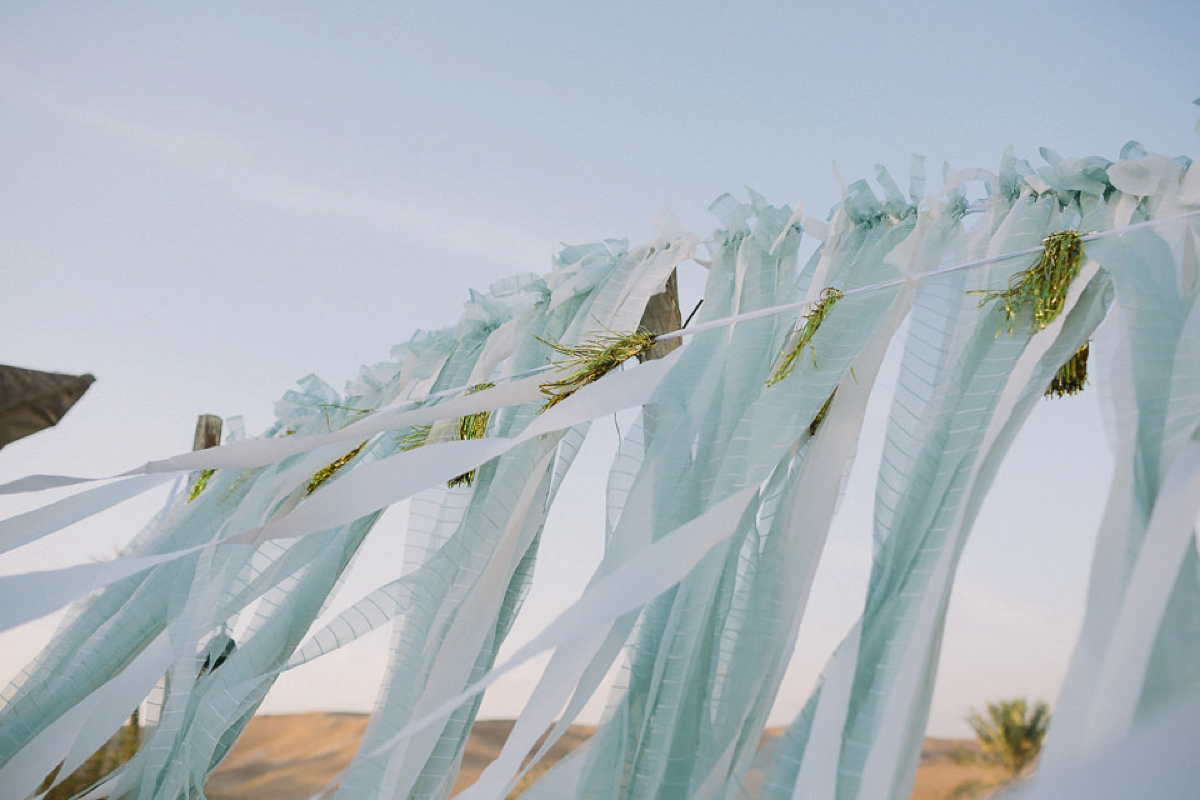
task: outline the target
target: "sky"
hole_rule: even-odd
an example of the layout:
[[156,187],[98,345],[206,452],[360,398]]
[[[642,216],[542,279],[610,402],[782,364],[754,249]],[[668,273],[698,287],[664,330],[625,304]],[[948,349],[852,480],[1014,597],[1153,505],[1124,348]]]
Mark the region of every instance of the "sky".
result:
[[[1129,138],[1170,156],[1196,156],[1200,7],[1193,2],[811,3],[344,2],[54,3],[6,0],[0,14],[0,363],[96,376],[98,382],[60,425],[0,450],[0,482],[37,472],[106,476],[189,448],[197,414],[241,415],[250,434],[269,427],[274,399],[311,372],[338,387],[418,330],[453,326],[468,292],[516,272],[546,272],[559,244],[653,236],[653,215],[666,208],[702,236],[717,224],[706,209],[718,195],[752,188],[777,204],[804,203],[809,216],[823,217],[840,196],[839,182],[869,177],[881,163],[905,186],[913,152],[927,156],[930,187],[938,186],[942,166],[995,168],[1006,145],[1032,160],[1042,145],[1067,155],[1115,157]],[[1079,624],[1092,541],[1111,465],[1094,390],[1077,399],[1042,403],[1002,469],[963,558],[951,605],[930,726],[935,735],[967,735],[966,711],[1005,696],[1055,697]],[[870,565],[871,465],[877,463],[890,379],[885,371],[773,722],[786,723],[797,712],[832,649],[860,611]],[[510,645],[527,640],[578,593],[600,554],[600,530],[578,532],[572,521],[598,512],[616,427],[599,424],[549,523],[534,589]],[[264,710],[369,710],[387,651],[384,633],[281,679]],[[111,558],[166,497],[158,492],[0,558],[0,574]],[[375,530],[338,605],[387,580],[403,546],[402,507]],[[16,673],[54,628],[51,616],[0,636],[0,683]],[[526,669],[488,693],[483,716],[512,716],[533,673]],[[702,268],[690,264],[681,276],[686,307],[702,281]],[[56,495],[4,499],[2,518]]]

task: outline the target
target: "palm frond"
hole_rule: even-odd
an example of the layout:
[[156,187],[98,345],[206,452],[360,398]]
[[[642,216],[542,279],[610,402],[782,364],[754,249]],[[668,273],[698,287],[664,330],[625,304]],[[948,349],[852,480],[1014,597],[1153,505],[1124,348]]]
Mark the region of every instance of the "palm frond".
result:
[[967,721],[975,732],[984,755],[994,762],[1001,765],[1015,778],[1020,777],[1037,760],[1048,728],[1050,714],[1048,706],[1042,702],[1037,703],[1032,710],[1032,715],[1024,698],[988,704],[986,717],[976,712],[969,715]]

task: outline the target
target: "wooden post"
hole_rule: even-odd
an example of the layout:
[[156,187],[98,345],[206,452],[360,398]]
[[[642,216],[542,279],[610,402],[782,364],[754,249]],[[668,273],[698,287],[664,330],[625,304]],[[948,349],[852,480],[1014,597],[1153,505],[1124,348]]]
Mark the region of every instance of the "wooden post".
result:
[[209,414],[203,414],[198,417],[195,431],[193,451],[219,446],[223,422],[221,417]]
[[[679,303],[676,271],[673,270],[667,281],[664,290],[651,297],[644,312],[640,326],[657,335],[678,330],[683,326]],[[656,343],[649,351],[637,357],[643,362],[663,358],[683,343],[680,338],[674,338]]]
[[[673,270],[662,291],[652,296],[648,302],[639,326],[657,334],[679,330],[682,326],[681,315],[679,302],[676,271]],[[644,362],[663,358],[683,343],[680,338],[674,338],[658,342],[648,351],[638,356],[640,362]],[[657,412],[654,404],[648,404],[644,407],[643,416],[645,445],[649,446],[658,427]]]

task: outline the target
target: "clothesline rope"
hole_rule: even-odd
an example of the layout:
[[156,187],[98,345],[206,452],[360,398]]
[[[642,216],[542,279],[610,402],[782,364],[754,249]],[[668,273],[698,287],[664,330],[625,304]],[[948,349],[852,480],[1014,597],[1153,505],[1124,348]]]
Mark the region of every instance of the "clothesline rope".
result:
[[[844,291],[843,296],[850,296],[902,285],[911,281],[918,281],[988,264],[1040,253],[1043,248],[1039,246],[966,262],[908,277],[899,278]],[[680,338],[748,321],[804,308],[811,305],[812,301],[800,300],[717,319],[688,328],[656,334],[656,340],[661,341]],[[1079,237],[1084,241],[1091,241],[1109,236],[1122,234],[1138,229],[1166,224],[1200,216],[1199,210],[1168,217],[1144,221],[1102,231],[1088,233]],[[542,373],[557,368],[553,362],[545,365],[494,377],[493,382],[509,381]],[[470,387],[463,386],[442,390],[427,396],[426,400],[455,395]]]

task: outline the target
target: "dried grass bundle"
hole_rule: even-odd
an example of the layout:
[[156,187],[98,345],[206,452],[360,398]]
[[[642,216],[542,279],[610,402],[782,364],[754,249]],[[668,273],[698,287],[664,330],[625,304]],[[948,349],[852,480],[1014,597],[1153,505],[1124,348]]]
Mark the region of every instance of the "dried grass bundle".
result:
[[558,368],[572,371],[560,380],[541,384],[541,391],[549,398],[539,411],[545,411],[570,396],[581,387],[596,381],[629,359],[650,350],[654,346],[656,338],[654,334],[642,327],[631,333],[611,332],[572,347],[540,340],[567,358],[554,363]]
[[[813,337],[832,308],[843,296],[842,292],[832,287],[826,287],[821,293],[813,308],[800,318],[804,322],[789,338],[792,344],[781,352],[782,362],[772,375],[766,382],[766,386],[773,386],[790,375],[801,351],[810,344]],[[814,351],[813,360],[815,366],[816,360]]]
[[192,502],[204,491],[211,476],[215,474],[216,469],[206,469],[201,472],[191,487],[186,503]]
[[1045,397],[1060,397],[1077,394],[1083,391],[1088,381],[1087,366],[1090,349],[1090,343],[1086,343],[1064,364],[1060,367],[1045,393]]
[[[458,440],[472,440],[484,438],[491,413],[490,411],[484,411],[462,417],[458,424]],[[447,484],[448,488],[453,488],[461,485],[472,486],[476,475],[477,470],[473,469],[452,479]],[[489,389],[494,388],[495,384],[490,382],[482,382],[469,388],[466,393],[470,395]]]
[[397,445],[401,451],[407,452],[422,446],[425,444],[432,430],[432,425],[417,425],[409,428],[408,431],[397,439]]
[[1084,245],[1079,233],[1073,229],[1050,234],[1043,241],[1043,250],[1034,264],[1010,277],[1008,289],[998,291],[985,290],[977,293],[985,295],[980,305],[997,300],[1002,304],[1009,334],[1014,330],[1017,318],[1023,309],[1030,308],[1032,315],[1030,333],[1035,333],[1043,329],[1057,318],[1064,308],[1067,293],[1072,282],[1078,274],[1083,261]]
[[307,487],[306,495],[310,495],[325,482],[350,461],[361,452],[369,440],[364,442],[349,452],[324,467],[312,476]]

